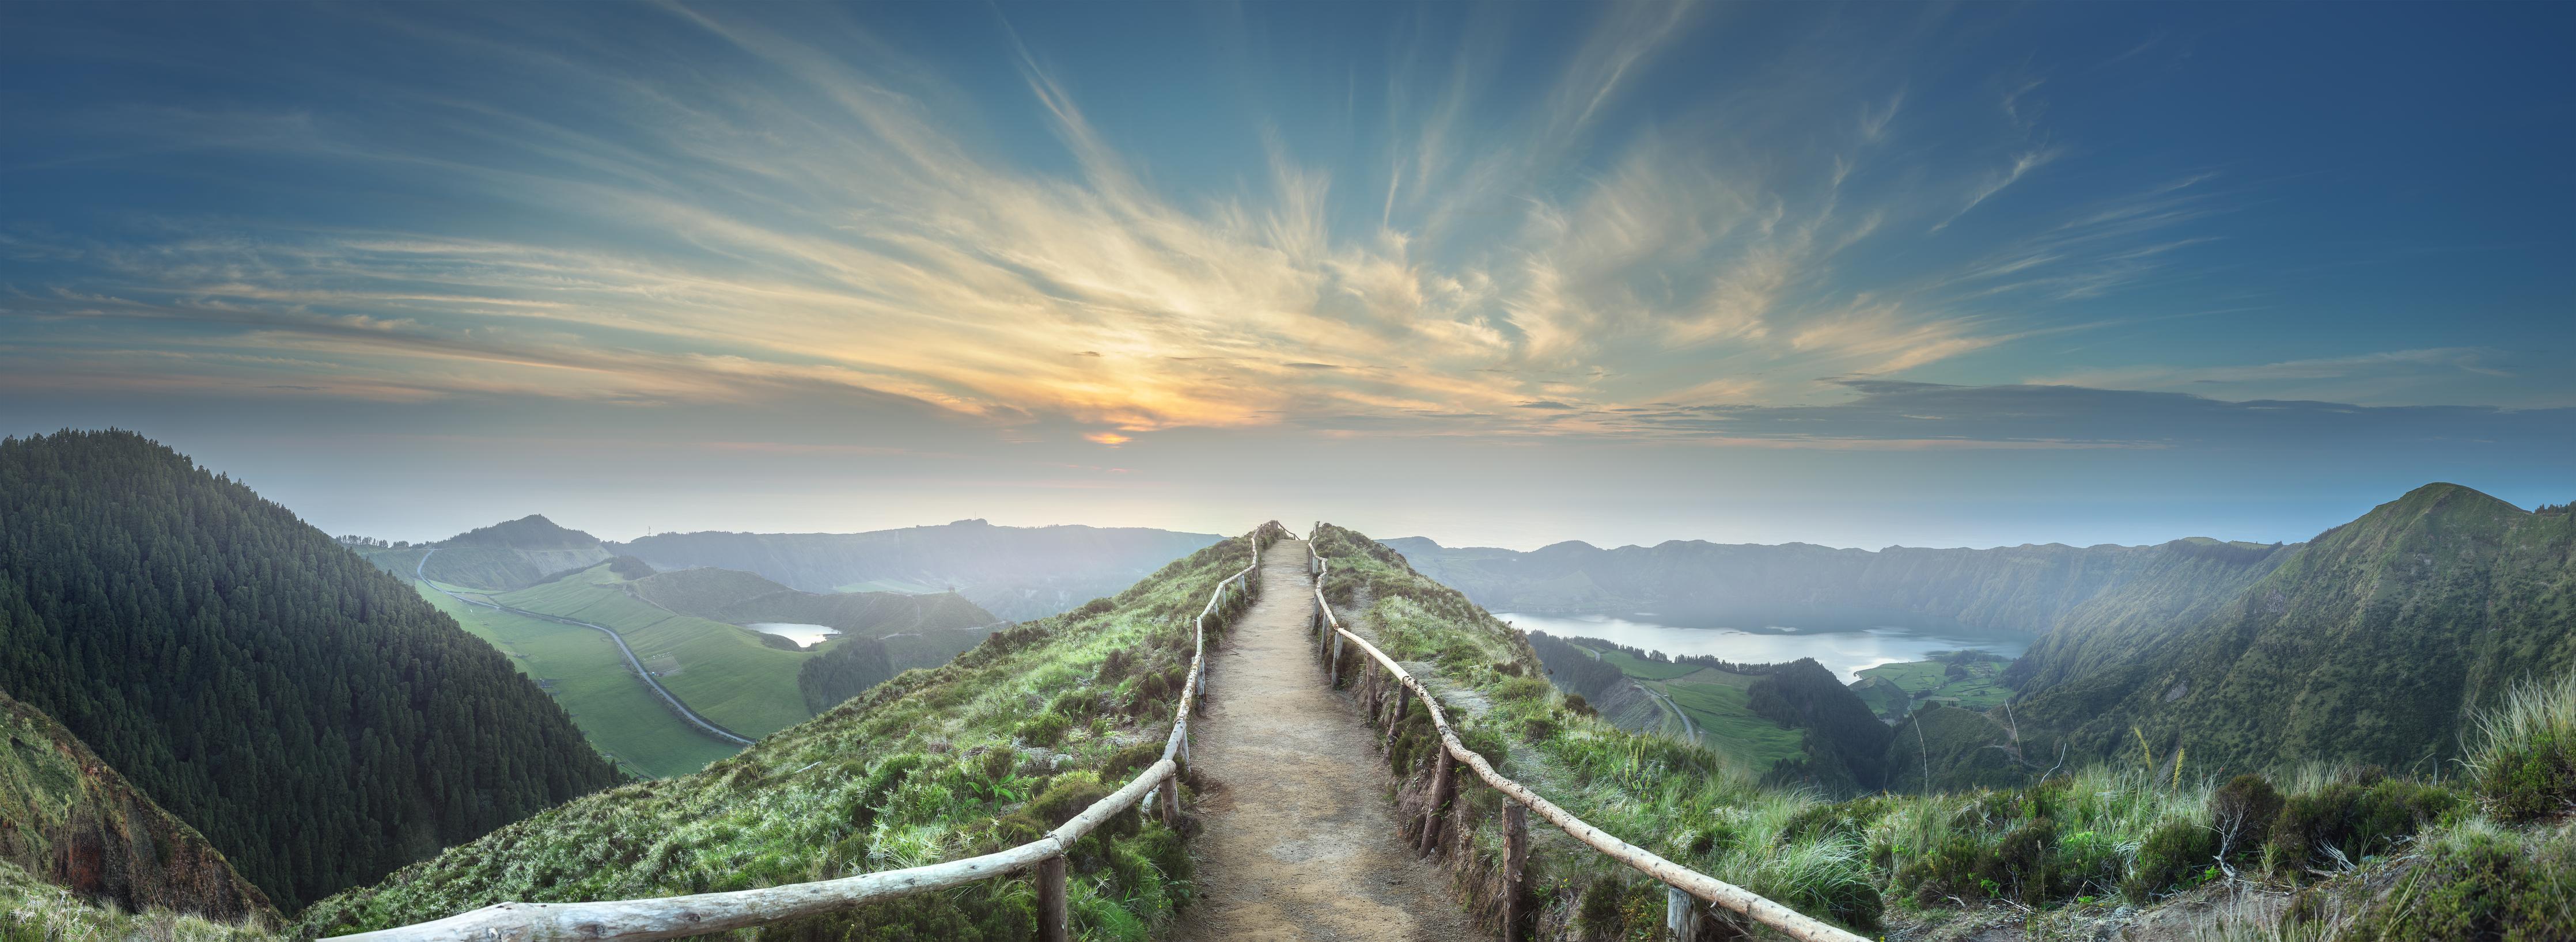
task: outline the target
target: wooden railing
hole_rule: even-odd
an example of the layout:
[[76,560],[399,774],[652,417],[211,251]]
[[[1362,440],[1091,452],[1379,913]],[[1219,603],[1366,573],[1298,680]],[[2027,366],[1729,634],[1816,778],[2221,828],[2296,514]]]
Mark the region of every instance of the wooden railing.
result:
[[1190,718],[1204,696],[1207,624],[1230,593],[1253,594],[1263,548],[1287,532],[1267,523],[1254,531],[1252,564],[1218,583],[1195,623],[1195,652],[1162,757],[1121,787],[1040,839],[994,853],[942,863],[835,879],[738,891],[630,900],[571,903],[501,903],[432,922],[338,937],[373,942],[520,942],[524,940],[658,940],[754,927],[1033,870],[1038,883],[1040,938],[1046,942],[1069,940],[1065,854],[1077,841],[1113,817],[1141,803],[1152,808],[1157,791],[1166,796],[1161,809],[1166,824],[1177,824],[1180,788],[1171,787],[1188,759]]
[[1329,644],[1328,682],[1338,686],[1344,644],[1355,645],[1399,684],[1396,717],[1399,722],[1407,709],[1406,694],[1420,697],[1444,746],[1436,761],[1420,842],[1426,851],[1435,845],[1441,811],[1454,784],[1454,768],[1461,763],[1513,803],[1506,806],[1505,922],[1507,942],[1520,942],[1524,918],[1517,909],[1523,896],[1527,852],[1525,807],[1604,855],[1667,885],[1667,926],[1677,940],[1695,938],[1699,913],[1691,898],[1715,904],[1803,942],[1866,942],[1858,936],[1754,893],[1687,868],[1602,831],[1496,771],[1483,756],[1465,747],[1448,721],[1438,699],[1394,659],[1338,622],[1322,589],[1329,566],[1314,548],[1316,532],[1309,532],[1308,541],[1315,602],[1318,653]]

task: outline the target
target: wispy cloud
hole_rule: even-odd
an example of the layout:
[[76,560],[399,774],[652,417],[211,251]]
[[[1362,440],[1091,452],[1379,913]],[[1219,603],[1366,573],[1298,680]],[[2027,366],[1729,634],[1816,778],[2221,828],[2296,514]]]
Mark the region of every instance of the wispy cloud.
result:
[[[1037,44],[1007,35],[1025,102],[997,106],[836,16],[785,25],[757,10],[668,8],[672,44],[721,48],[700,67],[673,70],[608,36],[577,48],[383,10],[387,24],[434,54],[470,55],[509,77],[495,86],[369,88],[383,115],[282,111],[239,122],[218,114],[122,129],[120,142],[314,164],[355,178],[427,184],[508,224],[428,212],[376,225],[222,217],[166,218],[107,236],[12,232],[0,249],[47,258],[42,283],[0,297],[0,310],[45,350],[12,362],[56,382],[111,384],[121,353],[148,336],[160,362],[148,382],[325,395],[514,395],[629,402],[754,402],[824,390],[990,424],[1070,421],[1112,446],[1155,429],[1303,424],[1522,432],[1625,434],[1640,426],[1590,418],[1596,410],[1680,404],[1794,404],[1839,394],[1815,377],[1902,374],[2027,337],[2050,304],[2101,296],[2172,264],[2200,237],[2174,231],[2215,211],[2187,181],[2056,219],[2016,215],[2008,236],[1934,267],[1887,265],[1887,241],[1937,231],[2070,151],[2039,140],[2027,107],[1976,152],[2011,155],[1997,168],[1900,141],[1907,87],[1826,85],[1667,110],[1621,108],[1683,46],[1717,29],[1690,3],[1610,6],[1516,108],[1479,101],[1502,60],[1490,35],[1457,56],[1395,66],[1384,109],[1409,116],[1376,161],[1337,164],[1255,115],[1263,165],[1230,191],[1158,183],[1156,144],[1113,133]],[[997,146],[988,109],[1033,105],[1062,154]],[[1774,128],[1812,142],[1801,160],[1737,144],[1746,128]],[[294,358],[272,369],[241,359],[260,351]]]

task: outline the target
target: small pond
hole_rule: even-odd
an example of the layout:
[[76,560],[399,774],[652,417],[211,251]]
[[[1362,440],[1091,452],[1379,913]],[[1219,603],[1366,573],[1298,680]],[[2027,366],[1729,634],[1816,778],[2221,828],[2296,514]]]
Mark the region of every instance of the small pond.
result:
[[742,626],[758,632],[789,638],[802,647],[811,647],[840,634],[836,630],[822,625],[798,623],[751,623]]

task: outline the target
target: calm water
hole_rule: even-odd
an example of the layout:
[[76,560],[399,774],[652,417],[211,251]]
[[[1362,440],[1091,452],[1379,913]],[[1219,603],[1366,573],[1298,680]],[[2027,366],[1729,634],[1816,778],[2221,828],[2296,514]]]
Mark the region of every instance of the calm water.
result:
[[752,623],[743,626],[759,632],[788,638],[795,641],[801,646],[810,647],[826,639],[837,636],[838,632],[825,626],[799,623]]
[[1985,634],[1954,627],[1856,626],[1815,629],[1767,625],[1751,629],[1724,627],[1678,627],[1646,621],[1653,616],[1555,616],[1497,613],[1498,617],[1522,629],[1541,631],[1560,637],[1591,637],[1669,655],[1706,655],[1740,663],[1776,663],[1811,657],[1849,682],[1857,680],[1858,671],[1888,663],[1925,660],[1929,652],[1974,647],[2017,659],[2028,645],[2025,638]]

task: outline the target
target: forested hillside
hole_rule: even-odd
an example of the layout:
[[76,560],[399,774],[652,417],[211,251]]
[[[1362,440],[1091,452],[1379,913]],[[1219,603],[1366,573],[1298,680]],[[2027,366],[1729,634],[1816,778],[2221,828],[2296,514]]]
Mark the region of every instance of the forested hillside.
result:
[[0,442],[0,689],[56,718],[156,802],[189,823],[285,909],[348,886],[611,782],[614,774],[543,691],[405,586],[245,486],[203,470],[168,448],[128,432],[69,432]]
[[1114,594],[1172,558],[1216,542],[1217,536],[1138,528],[1099,528],[1084,526],[998,527],[978,519],[950,524],[848,534],[771,534],[708,532],[651,535],[612,548],[667,570],[710,567],[755,573],[795,589],[816,593],[879,590],[926,594],[954,590],[1001,619],[1026,620],[1060,612],[1097,597]]
[[2149,546],[2030,545],[1990,549],[1839,549],[1807,544],[1729,545],[1682,541],[1604,550],[1579,542],[1563,542],[1526,553],[1486,548],[1447,548],[1417,536],[1387,542],[1423,573],[1457,589],[1492,611],[1576,614],[1654,612],[1679,624],[1728,619],[1863,619],[1897,613],[1991,630],[2037,633],[2059,626],[2147,630],[2171,616],[2227,598],[2278,563],[2286,547],[2194,539]]
[[[2313,760],[2380,763],[2393,768],[2433,768],[2456,754],[2470,713],[2493,704],[2514,683],[2576,669],[2576,516],[2527,512],[2469,488],[2434,483],[2321,535],[2209,617],[2178,626],[2165,640],[2132,655],[2128,665],[2088,674],[2030,695],[2016,707],[2022,725],[2062,734],[2079,756],[2105,756],[2145,748],[2162,757],[2185,753],[2192,769],[2243,769]],[[2098,663],[2115,659],[2095,649],[2136,643],[2110,635],[2071,638],[2061,657]]]

